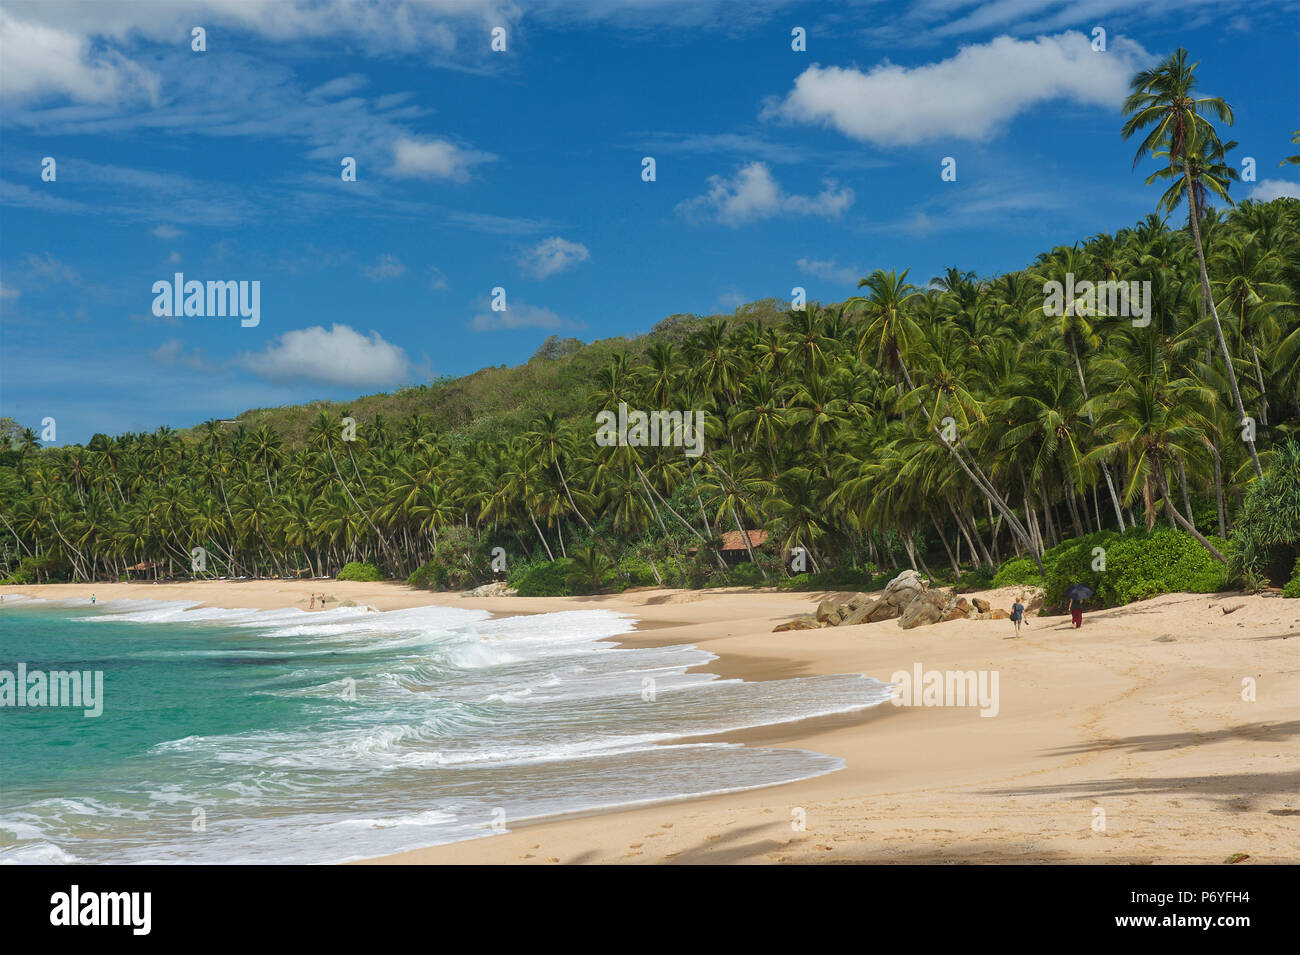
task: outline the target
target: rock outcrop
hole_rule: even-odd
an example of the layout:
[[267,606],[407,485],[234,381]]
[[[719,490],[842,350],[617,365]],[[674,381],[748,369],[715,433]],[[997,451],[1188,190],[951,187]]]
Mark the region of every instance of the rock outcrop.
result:
[[778,625],[773,632],[784,632],[788,631],[820,629],[824,624],[817,619],[815,615],[803,615],[785,623]]
[[[993,607],[985,598],[958,596],[941,589],[932,590],[918,572],[909,569],[904,571],[889,582],[879,596],[873,598],[860,592],[845,600],[825,599],[819,604],[815,614],[805,615],[778,626],[774,632],[815,629],[836,626],[853,626],[896,618],[903,629],[962,619],[975,620],[1009,620],[1009,611]],[[1030,591],[1026,600],[1026,616],[1042,606],[1042,594],[1038,591]]]
[[473,597],[488,597],[511,596],[517,595],[517,591],[513,589],[504,581],[496,581],[482,585],[467,592],[462,596]]

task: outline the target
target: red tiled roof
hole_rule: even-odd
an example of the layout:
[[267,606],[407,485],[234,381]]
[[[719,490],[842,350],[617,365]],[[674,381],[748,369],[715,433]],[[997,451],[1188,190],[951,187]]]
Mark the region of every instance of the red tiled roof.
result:
[[[746,550],[745,542],[740,531],[727,531],[722,534],[722,551]],[[768,538],[768,532],[764,530],[749,530],[745,532],[748,536],[750,548],[757,547],[763,544]]]

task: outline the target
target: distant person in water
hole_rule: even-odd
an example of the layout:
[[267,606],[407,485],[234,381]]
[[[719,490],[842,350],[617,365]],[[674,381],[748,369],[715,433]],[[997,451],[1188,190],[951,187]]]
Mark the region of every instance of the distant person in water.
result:
[[92,605],[96,604],[97,600],[95,595],[93,592],[90,597]]
[[1074,628],[1077,629],[1081,627],[1082,619],[1082,600],[1075,598],[1071,598],[1070,603],[1070,612]]
[[1011,609],[1010,618],[1014,626],[1015,636],[1019,636],[1025,608],[1022,602],[1024,595],[1018,595]]

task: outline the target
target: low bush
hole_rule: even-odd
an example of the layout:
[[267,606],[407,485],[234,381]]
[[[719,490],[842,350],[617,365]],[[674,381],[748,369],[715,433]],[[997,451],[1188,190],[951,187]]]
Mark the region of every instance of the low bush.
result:
[[1007,586],[1042,586],[1043,580],[1036,565],[1030,557],[1015,557],[1006,561],[998,568],[991,581],[992,588],[999,588]]
[[[1095,607],[1117,606],[1163,594],[1176,592],[1209,593],[1224,589],[1228,580],[1227,569],[1216,561],[1195,539],[1181,530],[1161,529],[1149,534],[1141,530],[1131,530],[1122,535],[1107,531],[1066,542],[1055,550],[1046,581],[1044,607],[1053,610],[1063,610],[1069,604],[1064,592],[1074,583],[1092,587],[1095,593],[1088,603]],[[1220,548],[1225,542],[1211,540]]]
[[409,587],[420,589],[439,589],[438,584],[442,577],[441,568],[436,560],[430,560],[411,573],[406,580]]
[[1291,579],[1283,586],[1283,597],[1288,598],[1300,598],[1300,559],[1297,559]]
[[989,589],[994,586],[994,572],[988,568],[981,567],[964,571],[960,580],[955,582],[954,586],[955,592],[959,593]]
[[338,573],[337,579],[341,581],[379,581],[384,579],[377,567],[373,564],[353,561],[346,564]]
[[[872,588],[873,578],[872,571],[859,567],[837,568],[817,573],[804,572],[782,580],[777,585],[779,589],[791,591],[823,591],[868,590]],[[894,575],[885,574],[887,578]]]
[[[638,557],[629,557],[621,560],[619,565],[622,572],[626,577],[628,586],[639,587],[658,586],[660,582],[655,579],[654,571],[649,561]],[[661,570],[660,575],[664,576]]]
[[511,579],[511,586],[517,590],[519,596],[532,597],[549,597],[570,595],[568,579],[572,569],[572,562],[565,558],[560,560],[539,562],[528,565],[517,575]]

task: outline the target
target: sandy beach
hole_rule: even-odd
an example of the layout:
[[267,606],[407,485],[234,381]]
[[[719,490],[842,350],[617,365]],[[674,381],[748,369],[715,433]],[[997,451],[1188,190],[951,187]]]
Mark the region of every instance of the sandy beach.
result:
[[[1300,601],[1237,595],[1169,595],[1122,608],[1086,613],[1082,630],[1070,629],[1068,617],[1031,617],[1017,640],[1008,621],[957,621],[904,631],[894,622],[773,634],[774,625],[812,610],[826,594],[780,594],[738,590],[683,591],[647,590],[584,598],[472,598],[412,590],[400,584],[279,580],[4,587],[0,592],[48,598],[190,600],[217,607],[307,609],[312,592],[385,610],[439,604],[513,614],[602,607],[637,617],[637,631],[618,638],[625,645],[693,644],[719,656],[701,669],[729,678],[760,680],[813,674],[862,673],[887,682],[897,670],[975,670],[998,674],[997,716],[983,718],[976,707],[884,705],[853,715],[747,730],[723,738],[745,744],[814,750],[844,759],[844,770],[802,782],[590,816],[565,816],[512,826],[508,833],[374,860],[380,863],[1034,863],[1222,863],[1243,852],[1247,863],[1300,863]],[[1010,606],[1009,591],[988,593],[995,606]]]

